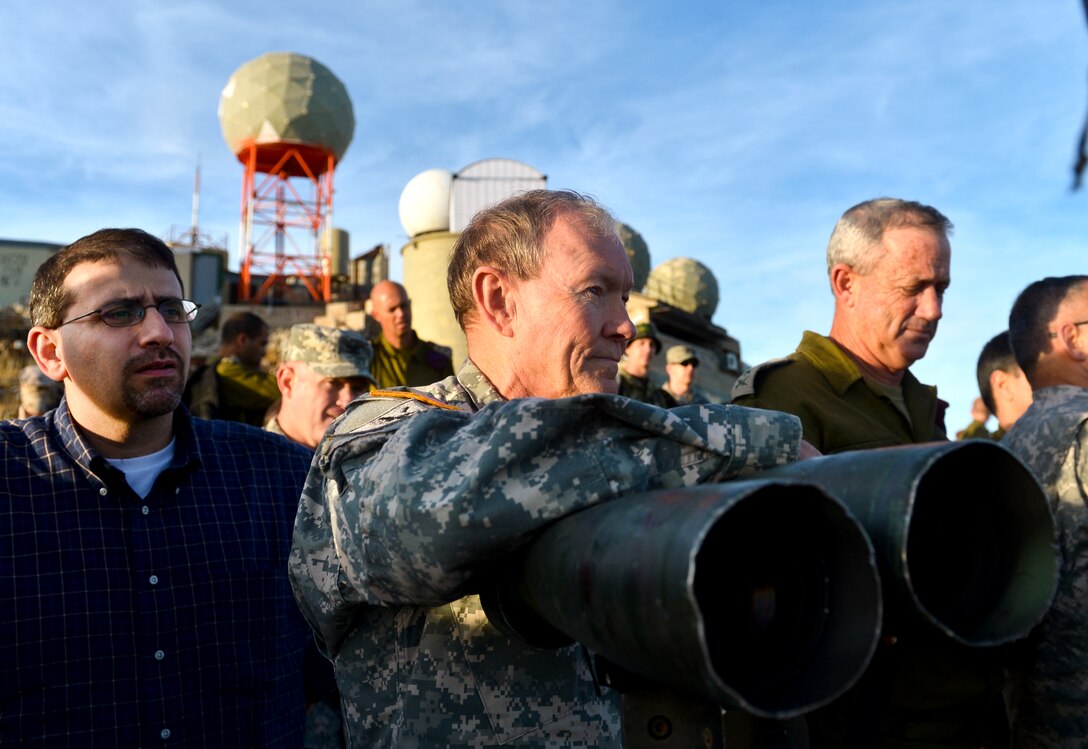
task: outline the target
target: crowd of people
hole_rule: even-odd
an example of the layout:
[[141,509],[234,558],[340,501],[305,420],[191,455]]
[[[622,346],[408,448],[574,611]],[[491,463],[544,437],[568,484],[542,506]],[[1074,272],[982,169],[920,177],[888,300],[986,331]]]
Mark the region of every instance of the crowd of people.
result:
[[[249,312],[224,320],[218,356],[190,374],[191,321],[195,318],[169,247],[141,230],[104,229],[72,243],[43,264],[33,282],[28,347],[36,363],[25,383],[64,389],[60,403],[0,424],[5,506],[0,515],[0,629],[8,634],[0,644],[0,743],[23,746],[620,747],[621,703],[583,647],[534,648],[486,619],[480,594],[496,569],[538,532],[568,514],[634,493],[725,481],[822,454],[945,440],[945,404],[909,371],[935,337],[950,276],[952,223],[935,208],[887,197],[854,205],[837,221],[827,249],[827,271],[836,306],[827,335],[805,330],[795,352],[751,368],[735,384],[730,405],[706,403],[694,385],[701,359],[682,343],[664,351],[667,382],[652,383],[648,368],[663,347],[656,327],[627,315],[634,275],[609,210],[577,192],[535,190],[478,212],[456,241],[447,273],[451,304],[467,341],[468,356],[455,373],[447,351],[416,336],[405,288],[386,280],[373,288],[369,309],[381,332],[373,341],[354,331],[305,324],[291,327],[275,372],[262,367],[269,325]],[[1033,282],[1015,301],[1007,326],[982,349],[977,372],[984,418],[963,436],[1001,440],[1039,479],[1054,507],[1063,569],[1053,609],[1012,663],[1005,648],[968,648],[902,618],[889,622],[871,666],[849,692],[805,717],[807,741],[812,747],[1082,747],[1088,734],[1088,541],[1088,275]],[[999,435],[984,430],[989,413],[997,416]]]

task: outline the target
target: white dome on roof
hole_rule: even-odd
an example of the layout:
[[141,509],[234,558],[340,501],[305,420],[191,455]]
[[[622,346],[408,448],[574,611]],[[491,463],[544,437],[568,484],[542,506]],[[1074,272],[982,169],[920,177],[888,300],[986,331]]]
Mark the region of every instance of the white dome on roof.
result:
[[450,200],[452,188],[453,174],[448,170],[436,168],[424,171],[412,178],[402,191],[399,202],[399,216],[401,223],[410,238],[427,232],[448,231],[450,227]]

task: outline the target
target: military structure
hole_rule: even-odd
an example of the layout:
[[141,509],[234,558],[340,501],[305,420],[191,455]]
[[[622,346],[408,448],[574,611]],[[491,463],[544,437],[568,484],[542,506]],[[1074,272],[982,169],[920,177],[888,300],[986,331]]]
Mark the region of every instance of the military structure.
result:
[[[429,169],[413,177],[403,189],[399,203],[400,220],[410,240],[402,248],[405,287],[413,300],[414,324],[420,336],[451,348],[456,362],[461,362],[466,351],[464,337],[455,320],[446,289],[445,267],[459,232],[477,211],[521,191],[546,187],[546,177],[532,167],[510,159],[488,159],[474,163],[455,173],[444,169]],[[661,335],[663,350],[679,342],[693,347],[700,356],[700,365],[697,388],[712,401],[728,401],[731,386],[743,369],[739,342],[711,321],[719,302],[719,287],[713,274],[704,264],[689,258],[673,258],[652,269],[649,246],[638,231],[622,222],[616,227],[632,264],[635,290],[627,307],[635,322],[653,321]],[[664,357],[659,355],[652,364],[651,375],[658,383],[664,383]]]
[[[241,301],[258,300],[282,290],[288,279],[301,283],[314,301],[327,302],[332,298],[334,258],[346,257],[346,236],[332,231],[334,171],[352,140],[355,122],[352,103],[343,84],[329,69],[312,58],[292,53],[269,53],[243,64],[229,79],[220,97],[219,116],[224,141],[244,166],[239,240],[242,265],[239,289]],[[262,283],[253,290],[254,273],[267,273]]]

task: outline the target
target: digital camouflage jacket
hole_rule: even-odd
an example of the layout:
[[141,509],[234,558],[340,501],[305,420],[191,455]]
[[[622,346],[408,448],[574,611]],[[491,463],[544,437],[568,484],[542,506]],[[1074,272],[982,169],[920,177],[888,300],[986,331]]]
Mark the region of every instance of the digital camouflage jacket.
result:
[[577,645],[555,650],[535,649],[502,634],[488,623],[477,596],[480,579],[545,525],[578,509],[632,492],[725,480],[796,459],[801,429],[795,416],[728,406],[691,406],[668,411],[618,396],[599,394],[557,399],[505,400],[470,360],[458,374],[429,387],[357,400],[329,431],[311,467],[297,517],[290,569],[296,596],[324,651],[333,659],[351,747],[476,747],[500,745],[546,747],[620,747],[618,695],[598,685],[584,649]]
[[1088,742],[1088,504],[1088,389],[1072,386],[1057,386],[1034,391],[1034,402],[1006,434],[1002,443],[1023,460],[1043,486],[1051,501],[1057,526],[1062,563],[1058,589],[1052,608],[1032,637],[1032,653],[1016,697],[1013,730],[1016,747],[1084,747]]

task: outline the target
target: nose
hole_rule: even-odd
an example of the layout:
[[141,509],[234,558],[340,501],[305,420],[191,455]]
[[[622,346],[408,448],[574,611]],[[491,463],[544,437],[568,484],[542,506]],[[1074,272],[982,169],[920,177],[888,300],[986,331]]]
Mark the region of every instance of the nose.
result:
[[156,345],[165,346],[174,342],[175,338],[174,326],[168,324],[157,307],[149,306],[145,311],[145,316],[137,327],[142,345]]
[[611,336],[620,338],[625,342],[630,341],[636,335],[636,328],[629,315],[625,305],[621,304],[614,321],[616,326],[615,331]]
[[925,289],[921,294],[919,298],[916,312],[917,316],[928,321],[937,322],[942,316],[942,305],[943,301],[942,296],[935,287],[932,286]]
[[345,410],[347,406],[358,394],[356,388],[350,383],[345,383],[338,389],[337,396],[336,405],[341,411]]

